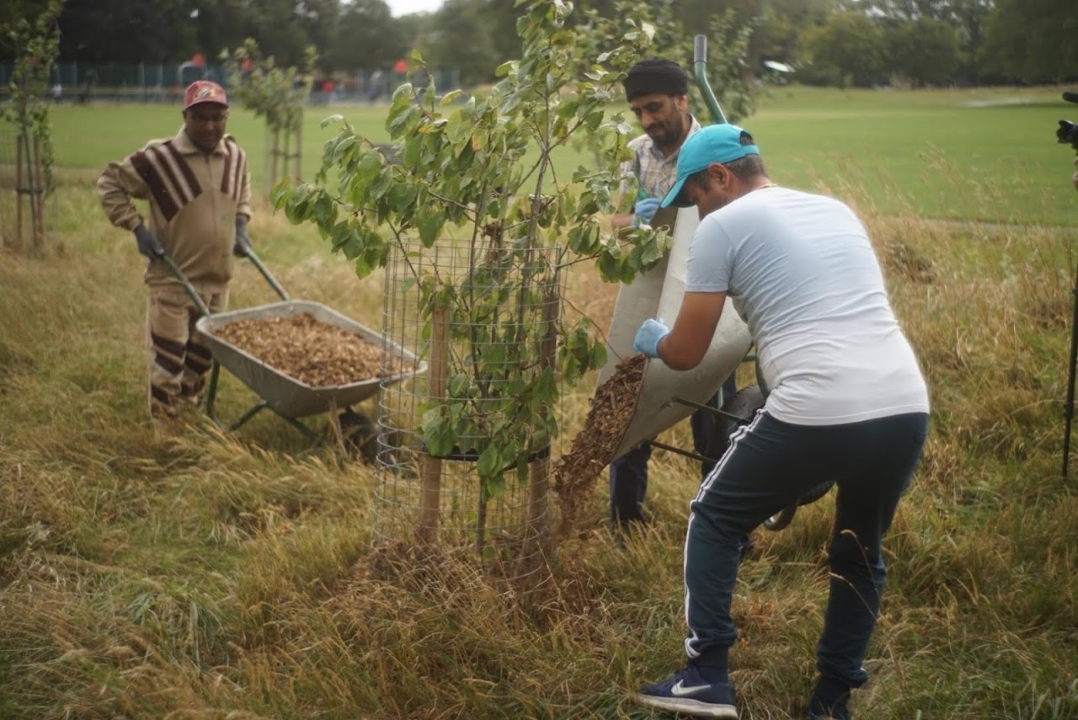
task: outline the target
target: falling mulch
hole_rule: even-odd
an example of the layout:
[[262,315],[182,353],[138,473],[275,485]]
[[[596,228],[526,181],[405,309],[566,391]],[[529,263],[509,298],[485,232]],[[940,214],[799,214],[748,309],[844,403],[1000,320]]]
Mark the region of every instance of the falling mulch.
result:
[[561,456],[554,467],[554,487],[559,497],[563,534],[571,530],[576,521],[576,510],[582,507],[594,480],[611,461],[635,414],[640,388],[643,382],[647,361],[645,355],[635,355],[618,364],[614,372],[596,391],[582,429],[574,438],[569,452]]
[[373,343],[352,332],[322,321],[307,313],[302,313],[290,316],[239,320],[225,325],[215,331],[214,336],[233,345],[287,376],[313,387],[339,386],[373,379],[402,371],[397,367],[386,374],[382,366],[382,348],[380,343]]

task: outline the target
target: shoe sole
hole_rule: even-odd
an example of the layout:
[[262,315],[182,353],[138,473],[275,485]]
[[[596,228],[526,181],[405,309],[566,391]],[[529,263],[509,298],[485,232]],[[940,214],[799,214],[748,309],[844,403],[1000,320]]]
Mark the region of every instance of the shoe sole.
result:
[[663,697],[639,694],[633,694],[633,699],[641,705],[652,708],[700,718],[717,718],[729,720],[735,720],[739,717],[736,706],[708,703],[688,698]]

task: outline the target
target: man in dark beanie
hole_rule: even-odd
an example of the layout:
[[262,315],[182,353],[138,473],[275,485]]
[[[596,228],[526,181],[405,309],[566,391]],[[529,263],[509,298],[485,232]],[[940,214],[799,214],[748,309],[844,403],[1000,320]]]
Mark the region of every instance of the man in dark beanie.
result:
[[654,57],[640,61],[632,67],[623,83],[629,105],[646,133],[630,141],[629,146],[636,156],[625,168],[625,175],[633,174],[638,178],[640,191],[632,213],[616,214],[611,223],[616,228],[635,226],[648,223],[658,208],[659,203],[674,182],[678,152],[682,143],[701,126],[688,110],[688,75],[677,63],[663,58]]
[[[610,223],[616,229],[649,223],[662,200],[675,183],[679,151],[685,140],[700,129],[701,125],[688,110],[689,75],[676,63],[664,58],[654,57],[639,61],[630,69],[623,83],[629,105],[646,133],[628,143],[635,157],[623,167],[623,177],[636,176],[639,186],[633,212],[614,215]],[[644,520],[642,505],[646,493],[651,446],[645,443],[615,460],[610,466],[610,518],[612,529],[621,530]],[[694,446],[699,455],[712,459],[702,462],[702,479],[707,477],[725,445],[722,423],[714,413],[699,409],[690,417]],[[736,391],[735,377],[731,376],[722,387],[727,398]],[[708,404],[718,407],[720,398],[714,397]],[[623,198],[630,186],[627,181],[622,188]]]

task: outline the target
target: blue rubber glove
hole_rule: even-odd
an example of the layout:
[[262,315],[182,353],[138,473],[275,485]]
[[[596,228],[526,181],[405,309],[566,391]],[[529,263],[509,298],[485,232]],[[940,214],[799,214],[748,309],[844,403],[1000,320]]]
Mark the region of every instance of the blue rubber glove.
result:
[[661,204],[661,199],[648,197],[637,201],[634,207],[634,214],[633,227],[639,227],[644,224],[649,224]]
[[670,329],[660,320],[647,319],[636,333],[633,344],[633,349],[637,352],[642,353],[651,358],[659,358],[658,345],[662,338],[670,333]]

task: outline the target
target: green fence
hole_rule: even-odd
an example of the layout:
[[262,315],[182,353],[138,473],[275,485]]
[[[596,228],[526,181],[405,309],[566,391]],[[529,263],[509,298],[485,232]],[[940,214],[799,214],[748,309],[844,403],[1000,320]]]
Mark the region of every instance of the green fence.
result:
[[[178,102],[185,87],[196,79],[211,79],[227,86],[225,69],[222,65],[168,64],[87,64],[72,62],[54,66],[51,93],[59,101],[90,102],[95,100],[129,102]],[[340,102],[377,102],[389,99],[394,89],[407,80],[406,74],[372,69],[359,69],[317,78],[313,83],[309,101],[313,103]],[[459,87],[459,73],[453,68],[432,69],[437,90],[441,94]],[[5,98],[12,73],[11,63],[0,63],[0,99]]]

